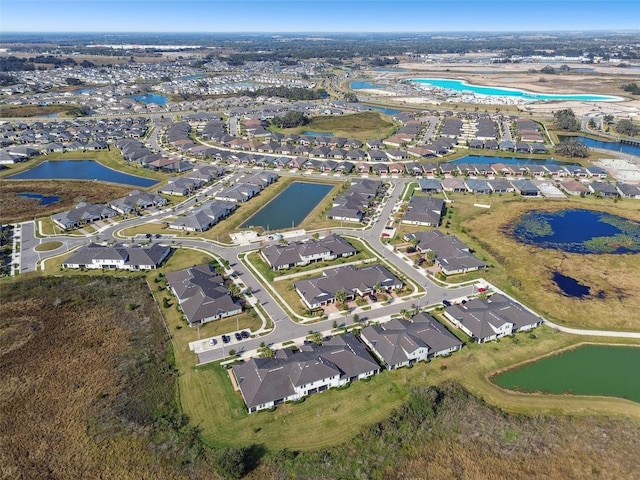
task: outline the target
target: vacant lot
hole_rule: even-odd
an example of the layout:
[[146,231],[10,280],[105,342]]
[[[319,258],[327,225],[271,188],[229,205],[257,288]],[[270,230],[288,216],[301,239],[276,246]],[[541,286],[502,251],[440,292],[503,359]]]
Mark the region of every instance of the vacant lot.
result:
[[39,277],[3,285],[0,294],[0,427],[3,436],[0,445],[0,478],[15,479],[53,478],[64,479],[93,478],[118,479],[161,478],[203,478],[209,474],[195,430],[189,426],[177,402],[176,377],[166,331],[144,280],[108,277]]
[[391,135],[396,127],[390,122],[384,119],[381,113],[372,111],[368,111],[360,113],[347,115],[324,116],[312,117],[310,123],[304,126],[294,129],[284,130],[286,131],[300,134],[305,131],[322,132],[331,133],[335,136],[337,136],[364,141],[370,139],[380,139],[385,138]]

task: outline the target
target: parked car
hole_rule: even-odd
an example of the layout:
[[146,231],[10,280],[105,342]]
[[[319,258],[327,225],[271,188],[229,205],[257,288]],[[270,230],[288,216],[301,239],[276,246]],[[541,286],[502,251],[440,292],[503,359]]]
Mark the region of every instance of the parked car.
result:
[[240,333],[239,332],[235,332],[235,337],[237,341],[241,341],[242,339],[242,337]]
[[209,340],[209,345],[213,345],[212,346],[216,344],[215,338],[214,340],[213,338]]
[[369,296],[370,301],[375,302],[377,302],[377,297],[375,295],[371,294]]
[[223,343],[225,343],[226,344],[230,342],[230,337],[226,335],[222,335],[222,339]]
[[245,339],[249,338],[250,336],[249,332],[247,331],[242,331],[241,334],[242,338]]
[[445,299],[445,300],[442,301],[443,305],[446,307],[448,307],[452,305],[451,302]]

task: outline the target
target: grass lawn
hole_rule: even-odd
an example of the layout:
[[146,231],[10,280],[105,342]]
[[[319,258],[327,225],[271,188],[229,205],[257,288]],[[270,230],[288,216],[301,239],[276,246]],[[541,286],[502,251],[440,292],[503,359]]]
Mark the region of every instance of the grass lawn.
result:
[[35,250],[40,252],[47,251],[55,250],[56,249],[63,245],[63,243],[59,241],[52,241],[48,242],[42,243],[35,247]]
[[278,130],[287,133],[294,133],[301,134],[305,131],[324,132],[331,133],[335,136],[357,139],[363,141],[371,139],[381,139],[386,138],[393,134],[396,127],[393,123],[386,120],[380,112],[371,111],[361,112],[361,113],[346,115],[324,116],[312,117],[310,123],[302,127]]

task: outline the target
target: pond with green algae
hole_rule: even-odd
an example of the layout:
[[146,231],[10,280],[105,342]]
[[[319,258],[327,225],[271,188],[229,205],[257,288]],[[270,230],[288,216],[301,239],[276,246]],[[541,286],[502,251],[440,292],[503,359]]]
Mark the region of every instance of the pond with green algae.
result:
[[492,382],[502,387],[521,392],[608,396],[623,398],[640,403],[640,369],[634,367],[640,364],[640,347],[603,345],[582,345],[574,349],[567,350],[501,373],[492,378]]

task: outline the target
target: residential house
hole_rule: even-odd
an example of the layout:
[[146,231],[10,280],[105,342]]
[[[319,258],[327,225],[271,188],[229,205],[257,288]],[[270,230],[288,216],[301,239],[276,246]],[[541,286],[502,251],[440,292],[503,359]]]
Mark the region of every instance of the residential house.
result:
[[362,296],[373,293],[375,289],[391,291],[402,287],[402,282],[382,265],[377,264],[357,269],[351,265],[343,266],[324,270],[321,276],[295,282],[294,287],[309,309],[315,309],[336,302],[336,293],[342,290],[345,294],[345,300],[352,300],[357,295]]
[[317,240],[310,240],[306,242],[292,242],[287,245],[271,245],[262,249],[261,254],[265,260],[273,270],[278,270],[291,268],[295,266],[302,266],[317,262],[333,260],[339,258],[351,256],[357,253],[356,249],[342,237],[334,234]]
[[444,209],[444,200],[435,197],[427,196],[415,196],[414,194],[409,202],[407,211],[403,217],[401,223],[412,225],[420,225],[437,227],[440,223]]
[[139,270],[152,270],[157,268],[169,255],[171,251],[170,247],[164,246],[157,243],[148,247],[134,246],[128,247],[120,244],[110,247],[92,243],[82,247],[71,255],[62,265],[65,268],[88,269],[111,269],[130,270],[134,271]]
[[455,304],[446,308],[444,314],[446,318],[472,338],[478,343],[483,343],[522,331],[526,331],[543,324],[543,319],[502,294],[496,294],[487,299],[474,298],[463,304]]
[[440,323],[427,313],[420,313],[410,320],[394,319],[382,324],[369,326],[363,329],[359,335],[362,340],[387,369],[391,370],[410,365],[420,361],[427,361],[429,358],[449,354],[462,348],[462,342],[459,340]]
[[74,209],[52,215],[52,220],[63,229],[69,229],[81,226],[83,224],[90,223],[112,217],[117,215],[116,211],[104,205],[85,203],[87,202],[79,202]]
[[169,287],[178,300],[181,309],[190,326],[201,325],[205,323],[238,314],[242,312],[242,306],[234,300],[229,290],[225,285],[223,277],[217,274],[213,266],[205,264],[173,272],[166,273],[166,277]]
[[435,255],[435,262],[445,275],[450,275],[474,271],[486,268],[486,263],[480,260],[471,253],[470,248],[456,237],[444,234],[437,230],[430,230],[406,235],[405,239],[411,241],[417,241],[416,247],[419,252],[425,252],[432,251]]
[[303,345],[298,353],[287,349],[277,351],[274,358],[256,358],[233,366],[232,371],[249,413],[272,408],[285,402],[299,400],[306,396],[344,385],[356,380],[367,378],[380,372],[380,367],[361,342],[352,334],[347,334],[324,341],[322,345]]

